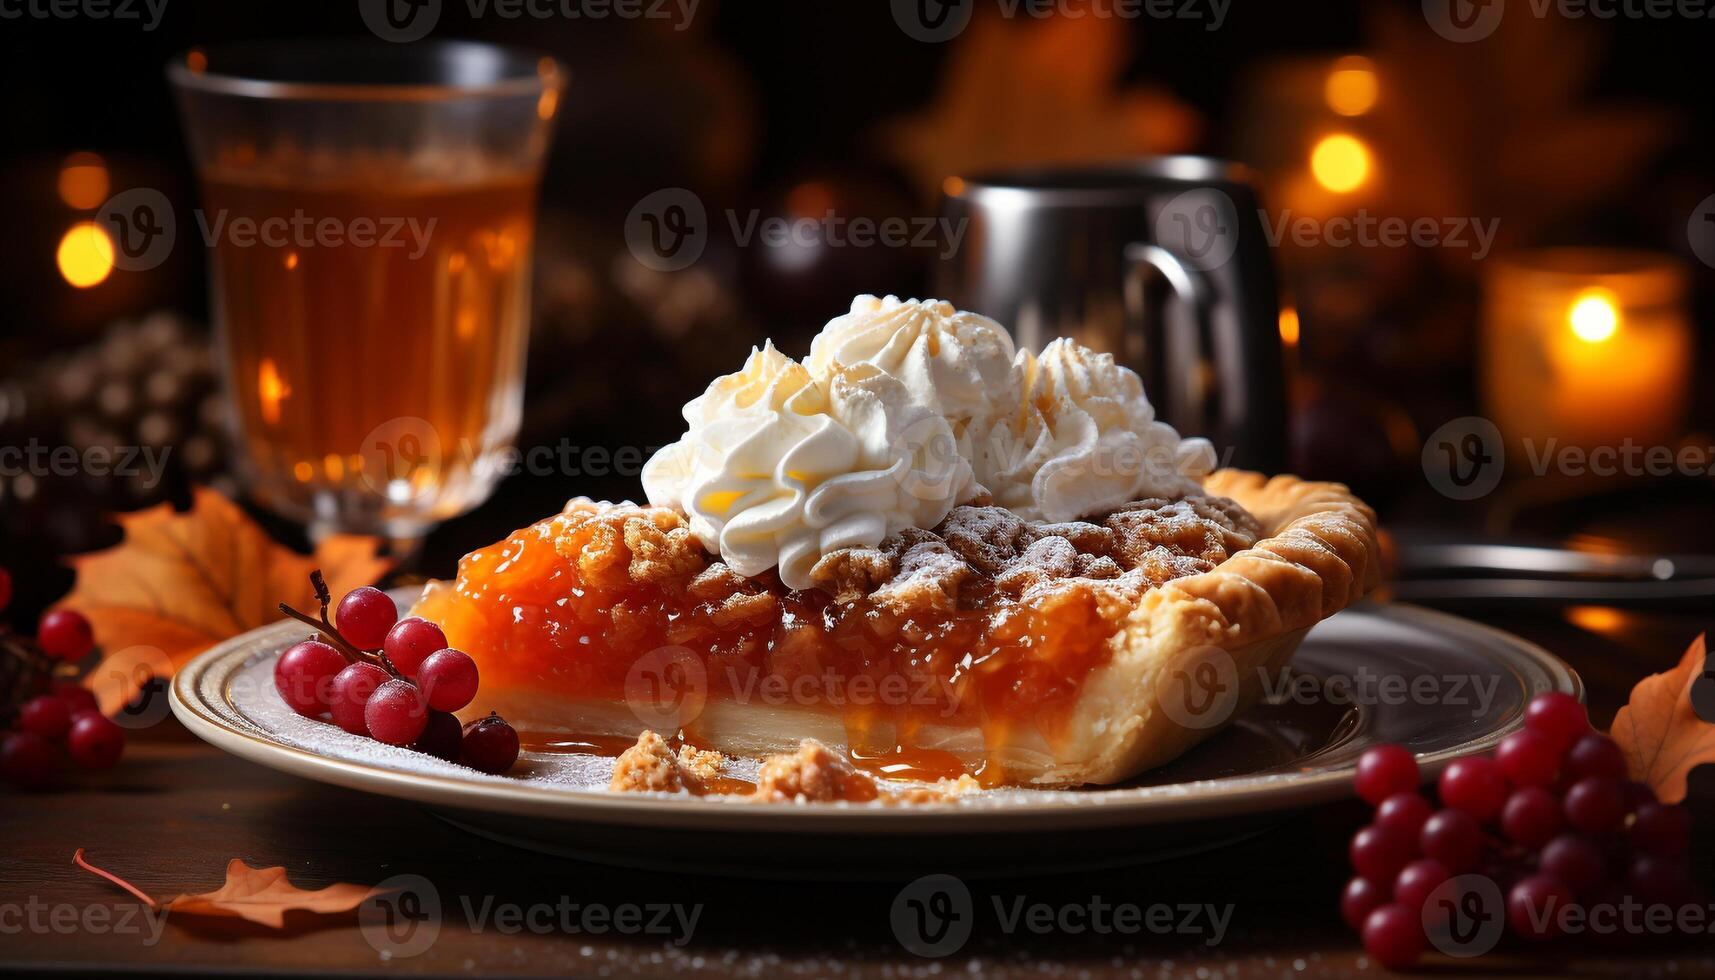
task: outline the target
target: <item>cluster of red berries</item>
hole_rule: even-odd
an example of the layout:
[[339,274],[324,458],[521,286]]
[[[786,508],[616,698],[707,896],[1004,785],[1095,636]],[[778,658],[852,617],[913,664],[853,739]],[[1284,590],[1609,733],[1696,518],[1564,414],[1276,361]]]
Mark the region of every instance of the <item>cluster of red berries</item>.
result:
[[[90,621],[77,612],[62,609],[49,612],[40,620],[33,645],[10,635],[7,655],[30,659],[26,673],[41,679],[28,688],[43,692],[27,698],[10,713],[9,723],[0,734],[0,780],[22,789],[37,789],[51,784],[69,761],[84,770],[103,770],[115,766],[124,748],[124,730],[99,712],[95,696],[72,677],[52,678],[52,663],[82,661],[95,647]],[[0,569],[0,611],[10,604],[13,582],[5,569]]]
[[1427,926],[1447,910],[1428,907],[1433,892],[1456,875],[1484,874],[1504,897],[1504,921],[1514,934],[1537,941],[1561,935],[1567,909],[1628,902],[1675,906],[1690,900],[1694,893],[1687,866],[1692,821],[1687,809],[1658,802],[1648,786],[1628,780],[1626,760],[1616,742],[1591,730],[1584,707],[1570,695],[1549,692],[1528,704],[1524,728],[1503,740],[1492,757],[1474,756],[1456,760],[1443,771],[1438,781],[1439,810],[1418,792],[1421,777],[1413,754],[1393,744],[1370,749],[1360,758],[1355,777],[1357,794],[1376,807],[1373,822],[1352,837],[1349,856],[1357,875],[1346,886],[1340,907],[1346,922],[1361,934],[1366,951],[1385,967],[1409,966],[1425,951]]
[[413,617],[400,619],[393,601],[378,589],[366,587],[349,592],[339,602],[333,623],[327,619],[328,594],[318,575],[312,577],[322,602],[320,623],[283,605],[281,610],[318,628],[320,636],[302,641],[283,652],[275,665],[274,680],[280,695],[294,711],[309,718],[327,716],[341,729],[391,745],[407,747],[487,773],[504,773],[514,765],[520,748],[516,732],[495,713],[462,726],[453,713],[468,706],[477,694],[479,678],[476,662],[466,653],[449,647],[443,631],[431,621]]

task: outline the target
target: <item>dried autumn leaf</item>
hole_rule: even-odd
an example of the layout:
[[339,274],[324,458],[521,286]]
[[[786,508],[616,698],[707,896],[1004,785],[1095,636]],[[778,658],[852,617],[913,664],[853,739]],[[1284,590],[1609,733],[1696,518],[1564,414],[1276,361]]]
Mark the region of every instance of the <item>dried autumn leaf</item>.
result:
[[308,573],[319,566],[336,594],[377,581],[392,565],[376,554],[378,538],[337,534],[323,541],[309,557],[273,542],[239,507],[215,491],[199,487],[190,510],[178,514],[169,504],[117,516],[125,537],[116,547],[72,559],[77,583],[62,604],[87,616],[107,656],[86,679],[105,713],[113,713],[130,701],[151,676],[165,677],[214,643],[282,618],[276,604],[314,605]]
[[172,912],[191,915],[235,917],[277,929],[284,928],[284,915],[290,911],[304,911],[321,914],[335,914],[353,910],[374,892],[372,888],[348,883],[337,883],[315,891],[305,891],[287,881],[285,867],[253,868],[234,858],[227,866],[225,884],[218,890],[194,895],[182,895],[164,904]]
[[1626,705],[1616,715],[1611,734],[1626,756],[1631,777],[1649,785],[1662,802],[1677,803],[1686,797],[1688,773],[1702,763],[1715,763],[1715,725],[1697,716],[1692,700],[1693,686],[1703,675],[1706,668],[1706,636],[1700,635],[1689,647],[1676,668],[1646,677],[1635,686]]
[[194,916],[238,918],[276,929],[284,928],[286,912],[303,911],[318,914],[336,914],[351,911],[376,892],[374,888],[340,882],[315,891],[300,889],[288,882],[284,867],[252,868],[240,860],[232,858],[227,867],[225,884],[218,890],[194,895],[182,895],[166,903],[159,902],[125,879],[87,862],[80,847],[73,856],[73,863],[115,884],[151,907]]

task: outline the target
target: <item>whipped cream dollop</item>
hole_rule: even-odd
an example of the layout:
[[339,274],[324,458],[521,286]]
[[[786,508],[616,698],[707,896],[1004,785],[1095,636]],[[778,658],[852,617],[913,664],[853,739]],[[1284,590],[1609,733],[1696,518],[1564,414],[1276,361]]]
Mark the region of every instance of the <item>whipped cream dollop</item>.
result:
[[999,504],[1027,518],[1058,522],[1094,515],[1132,501],[1152,497],[1175,498],[1195,490],[1216,465],[1215,449],[1206,438],[1181,438],[1173,427],[1157,420],[1136,373],[1116,363],[1113,357],[1062,338],[1049,343],[1039,356],[1021,350],[1015,362],[1023,387],[1013,411],[988,429],[979,441],[975,458],[978,478]]
[[741,371],[720,377],[684,408],[686,434],[651,457],[641,476],[649,503],[683,510],[700,542],[744,576],[776,569],[789,588],[810,588],[812,569],[824,555],[841,548],[877,545],[908,527],[932,528],[955,507],[985,493],[1027,518],[1057,521],[1089,516],[1141,497],[1176,497],[1195,490],[1216,461],[1208,441],[1183,438],[1155,417],[1137,375],[1106,356],[1061,339],[1038,355],[1015,350],[1010,335],[997,322],[938,301],[865,296],[822,329],[803,364],[768,345],[753,350]]

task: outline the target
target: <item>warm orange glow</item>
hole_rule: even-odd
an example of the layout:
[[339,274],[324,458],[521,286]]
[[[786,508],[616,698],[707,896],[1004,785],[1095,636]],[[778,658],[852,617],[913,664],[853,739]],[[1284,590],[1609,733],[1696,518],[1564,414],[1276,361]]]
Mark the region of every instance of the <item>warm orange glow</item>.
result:
[[557,108],[558,94],[557,90],[551,88],[542,92],[537,104],[537,113],[540,119],[547,120],[552,118]]
[[300,482],[307,483],[314,477],[314,467],[310,462],[301,460],[295,463],[293,467],[293,475]]
[[281,409],[284,399],[290,396],[291,388],[282,378],[272,358],[263,358],[259,364],[257,389],[261,416],[264,422],[270,425],[278,424],[282,414]]
[[1319,184],[1331,191],[1342,193],[1354,190],[1364,184],[1370,175],[1371,161],[1369,148],[1356,137],[1344,133],[1325,136],[1312,149],[1310,164],[1312,173]]
[[1340,115],[1353,116],[1365,114],[1373,108],[1379,96],[1379,81],[1372,62],[1362,56],[1349,56],[1336,61],[1325,82],[1324,95],[1329,108]]
[[1587,631],[1597,633],[1611,633],[1617,631],[1624,625],[1625,619],[1621,612],[1611,607],[1589,606],[1574,606],[1566,610],[1565,617],[1571,624]]
[[788,212],[795,217],[804,218],[821,218],[835,208],[835,197],[830,185],[820,181],[806,181],[795,186],[788,192],[786,203]]
[[448,258],[448,272],[455,275],[460,273],[464,270],[466,263],[466,255],[462,252],[453,252]]
[[1300,336],[1300,323],[1298,313],[1294,307],[1283,307],[1279,316],[1279,333],[1284,344],[1288,346],[1296,346]]
[[186,64],[189,70],[196,73],[201,73],[206,71],[208,64],[208,59],[206,53],[199,49],[194,49],[186,54]]
[[943,182],[943,193],[949,197],[955,197],[963,193],[965,186],[965,182],[960,178],[956,176],[949,176]]
[[293,270],[297,268],[299,264],[299,257],[297,251],[292,251],[287,254],[284,259],[284,267],[288,270]]
[[56,260],[60,273],[68,283],[77,288],[88,288],[103,282],[111,273],[114,266],[114,245],[107,232],[92,222],[80,222],[69,229],[62,238],[57,249]]
[[1568,312],[1568,323],[1571,330],[1579,339],[1591,344],[1602,343],[1612,339],[1617,332],[1619,324],[1619,313],[1613,296],[1603,291],[1593,290],[1576,298]]
[[58,178],[58,192],[61,199],[67,206],[82,210],[95,210],[106,200],[110,187],[110,181],[108,171],[102,158],[93,153],[81,152],[70,155],[63,163]]

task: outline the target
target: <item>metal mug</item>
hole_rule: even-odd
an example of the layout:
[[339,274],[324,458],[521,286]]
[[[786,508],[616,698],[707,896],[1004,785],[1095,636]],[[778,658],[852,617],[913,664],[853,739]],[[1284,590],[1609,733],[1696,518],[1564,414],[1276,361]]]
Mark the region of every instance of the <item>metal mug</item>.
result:
[[1243,166],[1210,158],[1173,156],[1100,167],[1011,170],[948,180],[941,215],[963,225],[963,245],[936,270],[937,295],[1010,326],[1019,345],[1035,349],[1061,335],[1103,350],[1139,372],[1160,417],[1186,434],[1210,437],[1226,464],[1278,473],[1285,462],[1285,384],[1275,274],[1253,179]]

